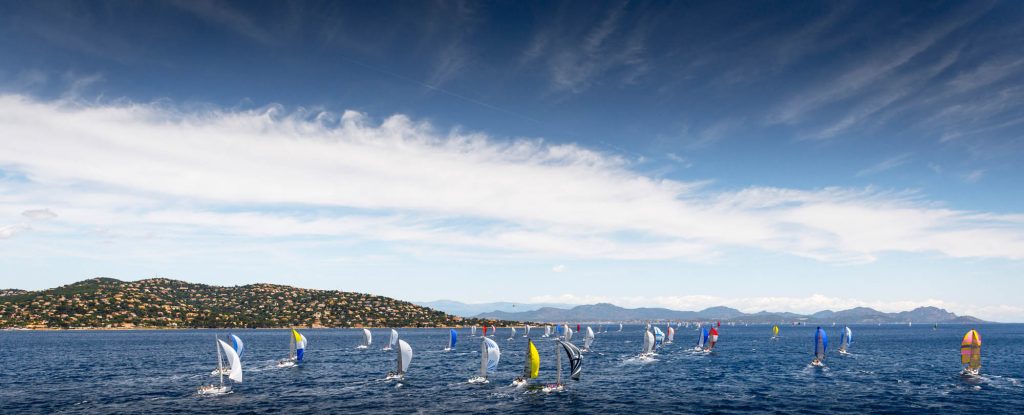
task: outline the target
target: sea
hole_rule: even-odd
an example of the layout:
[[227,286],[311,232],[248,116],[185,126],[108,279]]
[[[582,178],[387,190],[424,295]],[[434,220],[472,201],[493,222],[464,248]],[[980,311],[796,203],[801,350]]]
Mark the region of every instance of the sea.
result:
[[[721,326],[718,346],[709,354],[693,352],[699,333],[694,327],[677,329],[674,343],[662,346],[653,362],[642,362],[635,358],[642,346],[643,326],[608,326],[609,332],[597,334],[591,352],[585,353],[581,380],[567,380],[565,392],[550,393],[508,386],[523,370],[527,342],[521,327],[511,340],[508,329],[499,328],[493,338],[501,348],[501,360],[488,385],[466,384],[479,371],[481,337],[471,337],[469,329],[459,329],[456,350],[445,352],[449,329],[399,329],[401,338],[411,345],[414,355],[404,382],[382,380],[396,365],[395,351],[381,351],[390,330],[375,328],[372,347],[359,351],[360,329],[301,329],[309,344],[301,367],[276,368],[276,361],[289,355],[288,330],[0,331],[0,414],[85,414],[372,413],[604,414],[609,413],[757,413],[832,414],[836,413],[939,414],[965,413],[1024,414],[1024,324],[944,325],[913,325],[854,325],[850,355],[836,353],[842,326],[824,326],[831,340],[825,369],[810,366],[815,327],[783,325],[778,339],[771,340],[770,325]],[[244,383],[234,385],[231,395],[197,396],[197,387],[218,380],[209,374],[216,365],[215,337],[230,333],[240,336],[246,344],[243,356]],[[977,328],[983,340],[983,374],[977,378],[960,377],[959,344],[968,329]],[[530,334],[541,354],[542,366],[534,386],[554,382],[556,343],[535,328]],[[577,332],[572,341],[581,346],[583,336]]]

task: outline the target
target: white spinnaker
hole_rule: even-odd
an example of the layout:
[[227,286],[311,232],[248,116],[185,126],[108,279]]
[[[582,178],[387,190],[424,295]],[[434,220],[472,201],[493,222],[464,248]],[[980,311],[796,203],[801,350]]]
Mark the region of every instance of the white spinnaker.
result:
[[584,347],[585,349],[589,349],[594,340],[595,336],[594,332],[590,326],[589,325],[586,329],[586,333],[584,341]]
[[643,353],[649,353],[653,352],[654,346],[654,334],[649,331],[645,331],[643,347]]
[[412,358],[413,353],[411,347],[408,343],[403,340],[398,340],[398,373],[402,374],[406,373]]
[[391,329],[391,333],[389,342],[389,346],[393,348],[396,344],[399,338],[399,335],[396,329]]
[[364,328],[363,331],[363,335],[362,346],[364,346],[369,347],[372,343],[372,334],[369,330]]
[[228,378],[238,383],[243,383],[242,365],[239,356],[232,346],[225,342],[218,339],[218,342],[225,355],[230,367]]

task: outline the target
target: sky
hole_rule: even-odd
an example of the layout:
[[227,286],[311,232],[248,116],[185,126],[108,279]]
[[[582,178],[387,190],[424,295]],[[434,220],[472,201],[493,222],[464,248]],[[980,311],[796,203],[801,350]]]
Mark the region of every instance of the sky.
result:
[[132,280],[157,276],[221,285],[263,282],[366,292],[410,300],[612,303],[689,310],[724,304],[738,309],[807,312],[865,306],[893,312],[929,305],[996,321],[1024,321],[1024,6],[1023,2],[752,2],[523,2],[36,1],[0,3],[0,288],[43,289],[97,276]]

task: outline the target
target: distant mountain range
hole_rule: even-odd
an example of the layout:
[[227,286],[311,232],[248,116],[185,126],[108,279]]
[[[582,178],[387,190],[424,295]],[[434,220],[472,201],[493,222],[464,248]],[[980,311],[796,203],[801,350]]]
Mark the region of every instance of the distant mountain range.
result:
[[442,311],[452,315],[469,318],[480,314],[498,311],[511,313],[518,312],[534,311],[544,307],[565,308],[570,308],[575,306],[571,304],[549,303],[524,303],[502,302],[478,303],[466,303],[450,300],[436,300],[438,301],[414,302],[414,304]]
[[581,305],[569,308],[543,307],[535,310],[519,312],[493,311],[479,314],[475,317],[506,320],[546,322],[661,321],[726,321],[752,323],[778,323],[795,322],[816,323],[883,324],[912,322],[925,324],[940,323],[982,323],[982,320],[969,316],[958,316],[943,309],[932,307],[922,307],[909,311],[894,313],[887,313],[864,307],[840,311],[827,310],[808,315],[784,312],[770,312],[764,311],[750,314],[728,307],[713,307],[698,311],[680,311],[661,308],[642,308],[628,309],[605,303],[590,305]]

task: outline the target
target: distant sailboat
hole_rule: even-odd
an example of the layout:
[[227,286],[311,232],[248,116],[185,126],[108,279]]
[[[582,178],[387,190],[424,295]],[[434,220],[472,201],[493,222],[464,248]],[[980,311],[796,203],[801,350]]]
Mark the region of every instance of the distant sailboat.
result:
[[525,324],[524,330],[525,332],[523,336],[525,338],[529,337],[531,326],[527,324],[526,326]]
[[673,343],[674,340],[675,330],[673,327],[669,326],[667,329],[667,335],[665,343],[666,345],[669,344]]
[[482,328],[482,336],[485,337],[487,336],[488,327],[485,324]]
[[471,337],[475,337],[476,335],[477,327],[475,326],[471,326]]
[[815,336],[815,341],[814,358],[811,364],[819,367],[824,366],[823,360],[824,361],[828,343],[826,332],[820,327],[818,327]]
[[847,326],[845,326],[842,333],[840,341],[840,345],[838,351],[842,354],[848,354],[847,350],[850,345],[852,341],[852,330]]
[[623,331],[623,324],[621,323],[619,323],[619,327],[618,331],[620,332]]
[[717,328],[712,327],[709,332],[707,346],[706,350],[709,351],[713,350],[716,345],[718,341],[718,336],[719,334]]
[[779,326],[777,325],[773,325],[772,330],[772,339],[777,339],[779,336]]
[[665,335],[663,331],[658,327],[653,327],[653,329],[655,340],[655,347],[656,349],[660,347],[663,343],[665,339]]
[[481,361],[480,372],[478,376],[469,379],[467,383],[478,384],[488,383],[487,375],[494,372],[500,359],[501,353],[498,344],[491,339],[484,338],[481,343]]
[[535,345],[532,340],[529,340],[525,357],[525,368],[522,376],[518,377],[513,381],[512,386],[519,387],[527,386],[526,385],[529,379],[536,378],[539,374],[540,360],[539,353]]
[[584,346],[582,351],[589,351],[592,344],[595,338],[595,333],[589,325],[586,329],[586,332],[584,340]]
[[551,336],[551,327],[550,325],[546,325],[544,328],[544,334],[541,336],[545,338],[546,338]]
[[514,340],[514,338],[516,334],[516,329],[513,327],[511,327],[510,336],[507,340],[510,341]]
[[290,337],[290,350],[289,357],[278,362],[277,367],[292,367],[303,361],[304,351],[308,343],[305,337],[294,329],[292,329]]
[[362,331],[362,337],[360,345],[355,348],[359,349],[367,349],[372,343],[372,334],[369,330],[364,328]]
[[386,379],[391,380],[403,380],[412,358],[413,354],[411,346],[405,341],[400,339],[398,342],[397,353],[397,361],[396,370],[388,373]]
[[395,329],[391,329],[390,338],[388,344],[381,350],[388,351],[392,350],[396,345],[399,338],[399,334]]
[[[233,334],[229,334],[229,338],[231,338],[232,342],[232,346],[240,359],[244,350],[244,344],[240,337]],[[230,368],[225,366],[219,365],[218,368],[211,371],[211,376],[221,376],[229,374]]]
[[981,338],[977,331],[973,329],[966,333],[962,340],[961,347],[961,362],[964,368],[961,374],[967,376],[977,376],[980,374],[981,360]]
[[493,324],[491,327],[491,336],[493,337],[495,336],[497,331],[496,332],[496,328]]
[[699,338],[697,346],[693,349],[696,351],[703,351],[708,339],[709,334],[707,328],[701,328],[701,332]]
[[455,329],[450,329],[449,341],[448,346],[443,350],[448,351],[454,350],[457,342],[457,333]]
[[[215,339],[215,347],[217,348],[218,360],[218,371],[220,374],[219,385],[209,385],[203,386],[198,389],[198,394],[205,395],[214,395],[230,393],[231,389],[230,386],[224,384],[224,375],[227,374],[229,379],[237,383],[242,383],[243,379],[242,368],[240,357],[232,346],[219,339]],[[228,363],[228,371],[219,370],[224,367],[224,356],[226,355]]]
[[570,342],[574,333],[573,330],[566,325],[564,333],[564,341],[569,342]]
[[570,371],[570,378],[577,381],[580,379],[582,368],[582,355],[580,349],[568,341],[557,341],[555,348],[557,376],[555,384],[547,385],[541,390],[546,393],[564,391],[564,384],[562,381],[562,368],[561,355],[558,350],[560,346],[565,352],[569,361]]

